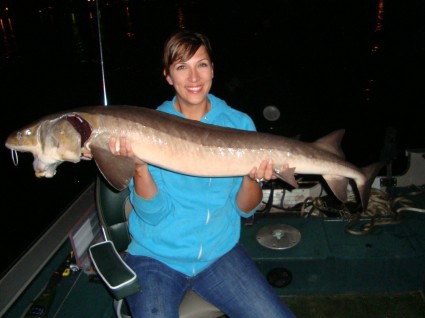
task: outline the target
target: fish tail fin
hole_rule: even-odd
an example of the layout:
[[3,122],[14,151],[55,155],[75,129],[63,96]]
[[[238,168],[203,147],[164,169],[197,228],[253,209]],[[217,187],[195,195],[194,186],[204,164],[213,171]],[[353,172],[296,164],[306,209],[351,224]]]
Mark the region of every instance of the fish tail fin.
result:
[[[341,144],[343,138],[345,133],[345,129],[340,129],[332,132],[325,136],[318,139],[313,143],[315,147],[325,151],[331,153],[344,161],[345,155],[342,149]],[[349,179],[347,178],[335,175],[323,175],[323,177],[330,189],[338,200],[342,202],[347,202],[347,190]]]
[[358,193],[359,191],[360,200],[362,205],[363,211],[366,211],[368,205],[371,189],[372,184],[374,180],[379,173],[381,169],[385,166],[385,161],[379,161],[365,167],[361,168],[361,170],[365,176],[365,180],[366,181],[361,184],[357,183]]

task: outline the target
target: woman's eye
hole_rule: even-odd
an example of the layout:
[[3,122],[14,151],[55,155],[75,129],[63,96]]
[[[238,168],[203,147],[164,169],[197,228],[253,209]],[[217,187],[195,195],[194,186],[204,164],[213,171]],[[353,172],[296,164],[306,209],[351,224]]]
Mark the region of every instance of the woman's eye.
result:
[[183,65],[179,65],[175,68],[178,70],[181,70],[185,68],[185,66]]

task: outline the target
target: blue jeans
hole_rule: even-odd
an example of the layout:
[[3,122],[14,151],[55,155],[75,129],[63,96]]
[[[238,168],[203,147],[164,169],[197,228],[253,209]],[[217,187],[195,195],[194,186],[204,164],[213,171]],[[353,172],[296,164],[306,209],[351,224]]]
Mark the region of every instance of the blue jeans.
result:
[[253,261],[242,246],[237,244],[234,248],[196,276],[190,277],[172,269],[159,261],[143,256],[136,256],[128,254],[125,258],[130,267],[138,274],[142,290],[126,299],[132,313],[132,318],[146,318],[151,317],[160,318],[178,318],[179,306],[186,292],[190,289],[215,306],[231,318],[294,318],[295,316],[289,308],[283,303],[258,269]]

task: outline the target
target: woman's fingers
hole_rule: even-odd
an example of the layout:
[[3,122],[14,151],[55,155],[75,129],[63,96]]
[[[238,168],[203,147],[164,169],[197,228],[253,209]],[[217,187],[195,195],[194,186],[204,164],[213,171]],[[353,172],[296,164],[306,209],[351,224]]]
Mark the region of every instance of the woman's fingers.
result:
[[[250,178],[258,182],[268,182],[266,181],[277,179],[277,177],[274,173],[274,167],[273,162],[270,158],[269,160],[263,160],[258,167],[253,167],[250,172],[249,175]],[[282,171],[288,169],[289,165],[285,163],[282,167]]]
[[129,156],[129,157],[133,156],[133,153],[132,148],[130,143],[128,142],[126,137],[120,137],[118,141],[115,137],[111,137],[108,143],[110,150],[114,155]]

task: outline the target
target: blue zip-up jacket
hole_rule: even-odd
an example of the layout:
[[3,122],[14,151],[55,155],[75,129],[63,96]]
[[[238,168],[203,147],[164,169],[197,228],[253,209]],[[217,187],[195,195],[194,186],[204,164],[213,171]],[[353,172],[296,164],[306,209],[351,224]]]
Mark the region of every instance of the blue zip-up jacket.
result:
[[[247,214],[240,210],[236,204],[236,196],[242,182],[243,177],[222,177],[218,178],[198,177],[179,174],[150,165],[149,169],[158,187],[158,193],[150,200],[143,199],[135,193],[133,179],[129,184],[131,202],[134,208],[129,217],[129,227],[132,239],[127,251],[134,255],[144,255],[160,261],[172,268],[188,276],[194,276],[230,250],[238,242],[240,235],[241,216],[248,217],[254,213],[255,209]],[[255,125],[249,116],[228,106],[224,101],[209,93],[208,97],[211,103],[211,110],[200,120],[206,123],[235,128],[254,131]],[[178,112],[174,108],[175,97],[170,101],[165,101],[157,110],[183,117],[185,116]]]

